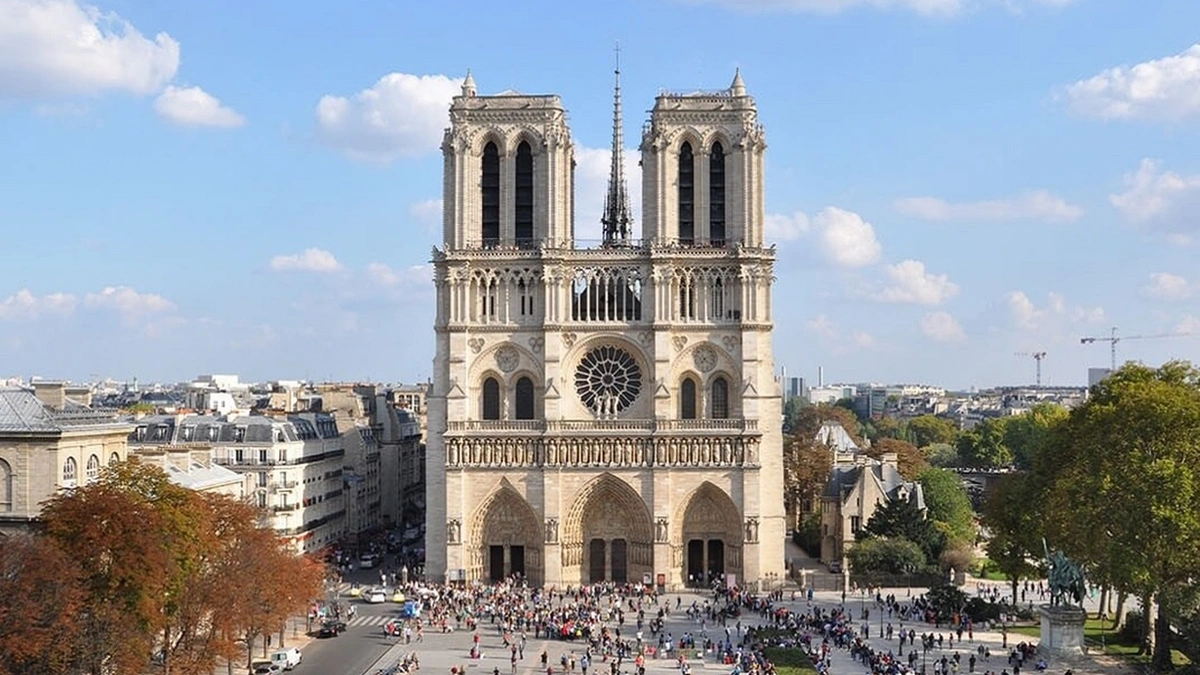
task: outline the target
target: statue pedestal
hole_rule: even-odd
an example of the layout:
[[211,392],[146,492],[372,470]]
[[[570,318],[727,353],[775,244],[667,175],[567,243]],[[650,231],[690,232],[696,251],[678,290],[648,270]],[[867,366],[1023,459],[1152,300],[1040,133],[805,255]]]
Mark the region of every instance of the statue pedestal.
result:
[[1084,626],[1087,615],[1082,607],[1043,604],[1039,607],[1041,614],[1041,639],[1038,650],[1058,655],[1075,655],[1084,653]]

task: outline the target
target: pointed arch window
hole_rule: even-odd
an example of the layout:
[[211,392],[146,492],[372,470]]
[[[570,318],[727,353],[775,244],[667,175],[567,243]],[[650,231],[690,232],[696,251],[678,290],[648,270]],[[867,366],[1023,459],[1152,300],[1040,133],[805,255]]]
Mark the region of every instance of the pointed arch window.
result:
[[690,245],[694,243],[695,233],[694,205],[695,197],[695,183],[693,150],[690,142],[684,142],[680,149],[678,161],[678,234],[679,244]]
[[8,512],[13,510],[14,473],[8,463],[0,458],[0,512]]
[[681,382],[680,391],[680,419],[697,419],[697,389],[695,381],[690,378],[686,378]]
[[535,395],[533,381],[528,377],[522,377],[516,382],[515,389],[515,399],[514,404],[515,419],[522,420],[531,420],[535,418]]
[[98,478],[100,467],[100,459],[94,454],[89,457],[86,466],[86,477],[88,481],[93,481]]
[[533,240],[534,198],[534,164],[531,147],[528,142],[522,141],[518,146],[515,163],[515,205],[514,220],[516,245],[523,247],[531,246]]
[[709,241],[711,246],[725,247],[726,239],[725,176],[725,156],[722,145],[716,141],[711,148],[709,167]]
[[723,377],[719,376],[712,381],[711,388],[711,417],[714,419],[725,419],[729,418],[729,392],[728,381]]
[[485,420],[497,420],[501,419],[500,385],[497,379],[490,377],[483,382],[482,391],[482,404],[481,417]]
[[500,233],[500,159],[498,149],[494,142],[487,142],[483,152],[481,174],[481,200],[482,210],[481,233],[482,242],[484,246],[494,246],[499,243]]

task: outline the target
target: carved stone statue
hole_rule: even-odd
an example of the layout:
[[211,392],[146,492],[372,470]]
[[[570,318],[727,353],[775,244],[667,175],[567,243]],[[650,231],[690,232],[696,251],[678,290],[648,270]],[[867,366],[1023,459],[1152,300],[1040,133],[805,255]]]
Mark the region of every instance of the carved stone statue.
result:
[[447,543],[454,544],[460,543],[461,529],[461,522],[456,519],[448,520],[447,527]]
[[1075,605],[1082,606],[1083,600],[1086,595],[1086,583],[1081,568],[1067,557],[1060,549],[1056,549],[1051,553],[1043,537],[1043,545],[1048,567],[1048,584],[1051,595],[1051,605],[1070,605],[1072,600]]
[[667,542],[669,534],[668,521],[666,517],[661,517],[656,520],[655,542]]
[[558,521],[555,519],[547,519],[545,525],[545,543],[552,544],[558,542]]

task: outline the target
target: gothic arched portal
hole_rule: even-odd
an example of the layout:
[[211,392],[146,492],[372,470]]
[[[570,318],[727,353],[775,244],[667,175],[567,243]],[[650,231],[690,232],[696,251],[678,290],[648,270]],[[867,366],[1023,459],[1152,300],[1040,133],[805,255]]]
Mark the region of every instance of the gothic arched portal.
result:
[[468,544],[474,547],[470,562],[469,578],[484,581],[498,581],[515,574],[527,579],[532,587],[543,583],[543,558],[540,520],[529,502],[506,481],[486,498],[476,511]]
[[644,575],[653,572],[653,533],[651,517],[643,500],[630,485],[611,474],[605,473],[586,484],[579,492],[567,515],[563,539],[563,565],[565,578],[576,579],[580,583],[641,581]]
[[674,540],[682,547],[682,580],[690,585],[708,585],[713,579],[723,578],[728,574],[735,574],[738,582],[742,583],[742,554],[743,532],[738,508],[729,495],[712,483],[706,481],[694,490],[685,502],[680,516],[675,519],[679,524],[679,538]]

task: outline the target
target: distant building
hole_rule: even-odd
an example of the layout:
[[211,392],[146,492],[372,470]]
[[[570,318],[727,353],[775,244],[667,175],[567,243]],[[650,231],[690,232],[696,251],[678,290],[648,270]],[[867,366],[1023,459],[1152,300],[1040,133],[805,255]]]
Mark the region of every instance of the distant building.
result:
[[821,501],[821,559],[826,562],[843,561],[855,540],[855,534],[864,527],[878,509],[895,500],[909,501],[924,512],[925,508],[922,487],[918,482],[905,480],[898,471],[898,455],[886,452],[880,461],[859,453],[838,453]]
[[275,417],[262,416],[156,415],[141,418],[128,436],[129,445],[141,451],[155,447],[192,444],[209,448],[214,462],[240,474],[249,500],[270,513],[273,527],[298,553],[317,551],[340,540],[344,534],[346,513],[343,480],[344,443],[333,416],[321,413],[294,413]]
[[857,392],[855,385],[826,385],[824,386],[812,387],[808,389],[807,396],[809,402],[815,405],[820,404],[831,404],[846,399],[854,399]]
[[1088,369],[1088,386],[1089,388],[1099,383],[1108,377],[1112,372],[1112,368],[1097,368],[1093,367]]
[[806,394],[806,390],[805,379],[801,377],[794,377],[786,376],[781,378],[783,401],[785,404],[793,398],[804,398]]
[[211,450],[208,446],[183,446],[165,445],[163,446],[144,446],[131,450],[130,454],[145,463],[161,468],[167,475],[171,482],[182,487],[199,492],[222,494],[239,501],[245,500],[247,494],[246,483],[242,475],[213,462]]
[[110,412],[96,411],[66,395],[67,387],[64,383],[38,382],[35,390],[17,386],[0,387],[0,535],[26,530],[40,513],[42,503],[62,490],[75,487],[97,479],[101,468],[125,459],[127,454],[126,438],[132,427]]

